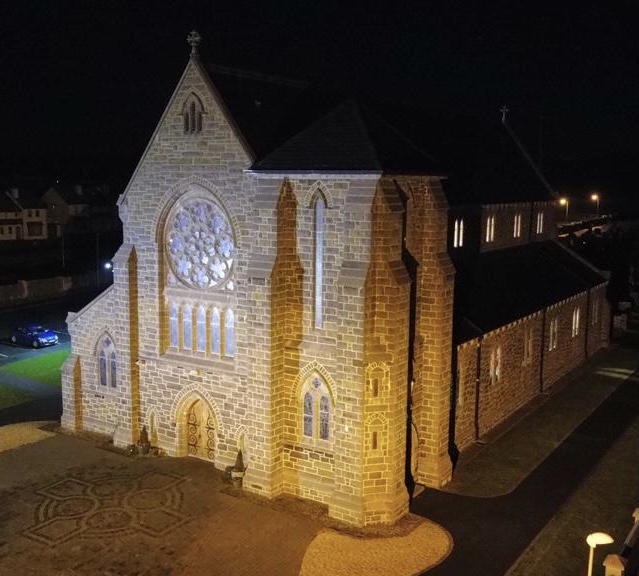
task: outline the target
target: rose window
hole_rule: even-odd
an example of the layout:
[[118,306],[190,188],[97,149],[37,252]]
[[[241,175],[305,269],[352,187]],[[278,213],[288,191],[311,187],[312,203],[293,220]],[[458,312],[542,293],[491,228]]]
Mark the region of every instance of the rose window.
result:
[[201,289],[223,286],[228,279],[233,266],[235,246],[232,228],[222,208],[214,202],[200,198],[184,201],[170,217],[167,228],[167,257],[173,273],[177,279],[188,286]]

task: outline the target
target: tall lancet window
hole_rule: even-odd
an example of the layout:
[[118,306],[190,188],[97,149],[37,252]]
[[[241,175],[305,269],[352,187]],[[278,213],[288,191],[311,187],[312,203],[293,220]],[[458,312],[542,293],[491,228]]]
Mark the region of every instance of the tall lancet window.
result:
[[314,269],[314,324],[316,328],[321,328],[323,324],[323,276],[324,268],[323,264],[324,256],[324,241],[325,213],[326,203],[324,197],[318,193],[315,199],[314,212],[315,228],[314,226],[315,238]]
[[224,341],[225,347],[225,356],[229,357],[233,357],[235,353],[235,335],[234,314],[232,309],[228,309],[225,314],[224,319],[224,331],[225,337]]
[[178,307],[176,303],[171,303],[170,308],[170,345],[174,348],[178,348],[179,344],[179,314]]

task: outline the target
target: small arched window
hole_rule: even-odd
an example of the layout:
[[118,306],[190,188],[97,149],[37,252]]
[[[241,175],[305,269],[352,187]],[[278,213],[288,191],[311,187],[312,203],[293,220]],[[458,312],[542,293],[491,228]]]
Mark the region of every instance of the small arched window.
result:
[[105,388],[116,388],[117,384],[117,361],[115,348],[111,338],[107,335],[102,338],[98,346],[99,384]]
[[235,335],[234,314],[232,309],[228,309],[225,314],[224,324],[225,336],[225,356],[229,357],[233,357],[235,353]]
[[302,424],[303,432],[303,436],[309,439],[328,441],[331,439],[331,417],[333,409],[330,394],[327,385],[318,375],[314,375],[307,382],[303,389],[302,400],[302,406],[303,420]]
[[206,352],[206,339],[207,335],[206,326],[206,310],[203,306],[199,306],[197,312],[197,339],[196,344],[198,352]]
[[171,303],[170,308],[170,346],[174,348],[178,348],[179,344],[179,320],[178,307],[176,303]]
[[464,243],[464,219],[455,219],[454,224],[454,228],[453,247],[457,248],[458,247],[462,247]]
[[99,357],[99,362],[100,384],[103,386],[107,386],[108,381],[107,370],[107,365],[106,354],[104,350],[100,350]]
[[117,377],[117,365],[115,352],[114,351],[110,353],[109,362],[109,366],[110,386],[114,388],[116,387]]
[[313,432],[314,406],[313,397],[310,392],[306,392],[304,396],[304,420],[303,425],[304,435],[308,437],[313,437]]
[[187,304],[183,309],[183,348],[190,351],[193,347],[193,325],[192,310],[191,306]]
[[221,350],[221,330],[220,313],[218,308],[213,308],[211,316],[211,352],[214,354],[220,354]]
[[185,134],[196,134],[202,132],[203,120],[203,106],[201,101],[197,95],[191,93],[185,102],[182,109],[183,123],[183,129]]

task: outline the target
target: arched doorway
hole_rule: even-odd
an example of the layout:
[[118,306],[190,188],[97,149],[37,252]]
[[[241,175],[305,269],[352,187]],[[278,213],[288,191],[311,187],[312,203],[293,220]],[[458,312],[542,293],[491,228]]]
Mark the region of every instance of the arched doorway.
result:
[[187,445],[186,448],[187,455],[208,460],[213,461],[215,456],[215,421],[208,405],[202,399],[195,399],[189,406],[186,412],[186,425],[187,429],[186,440]]

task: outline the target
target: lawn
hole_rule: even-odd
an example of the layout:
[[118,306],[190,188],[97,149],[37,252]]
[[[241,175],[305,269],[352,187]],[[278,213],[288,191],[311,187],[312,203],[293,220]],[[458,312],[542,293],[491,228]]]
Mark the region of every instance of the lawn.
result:
[[27,402],[32,399],[31,393],[14,388],[3,382],[0,375],[0,409],[18,405]]
[[0,383],[2,383],[2,373],[14,374],[44,384],[57,387],[61,386],[61,379],[60,368],[70,353],[69,349],[63,349],[39,354],[31,358],[14,362],[0,368]]

